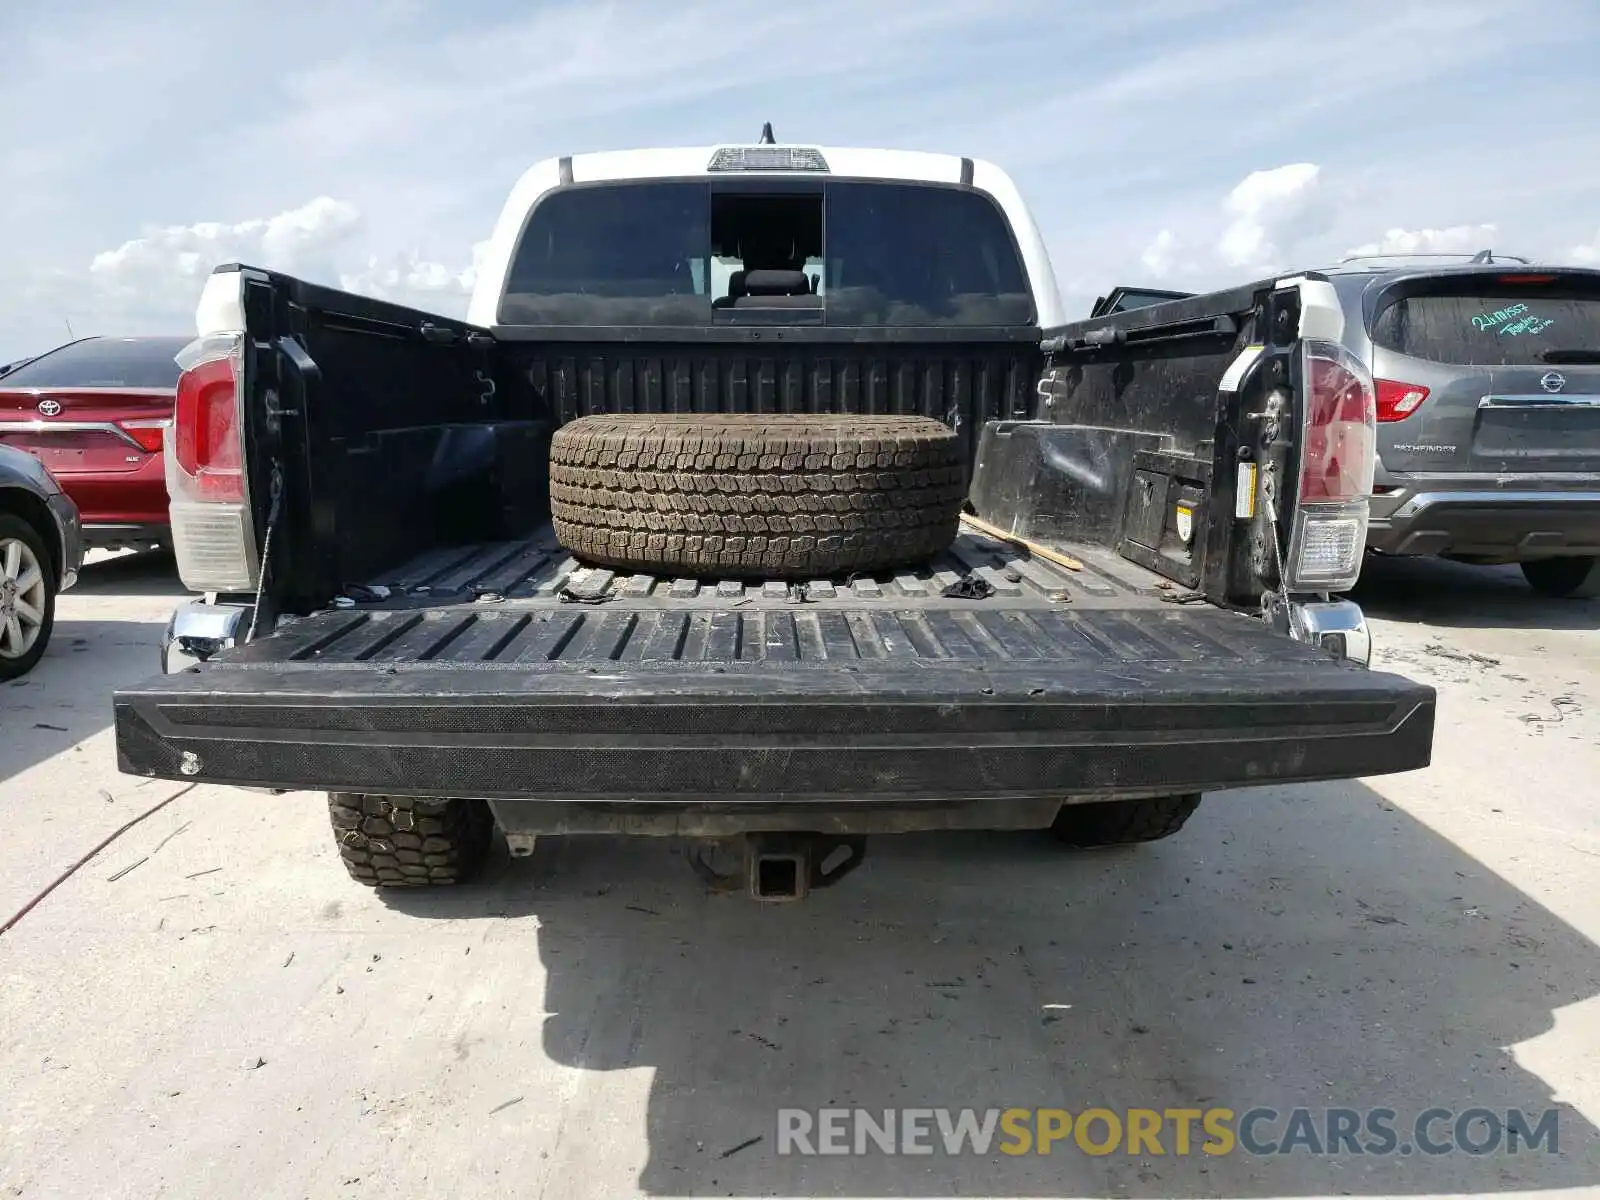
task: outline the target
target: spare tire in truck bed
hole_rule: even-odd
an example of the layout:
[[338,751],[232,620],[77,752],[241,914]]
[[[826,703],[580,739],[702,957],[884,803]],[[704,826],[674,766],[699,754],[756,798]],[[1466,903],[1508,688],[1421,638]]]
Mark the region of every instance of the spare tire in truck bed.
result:
[[551,452],[552,519],[559,542],[583,561],[659,574],[812,578],[847,572],[876,570],[925,561],[952,544],[964,496],[959,446],[952,430],[934,419],[902,416],[686,415],[597,415],[568,423],[554,434]]

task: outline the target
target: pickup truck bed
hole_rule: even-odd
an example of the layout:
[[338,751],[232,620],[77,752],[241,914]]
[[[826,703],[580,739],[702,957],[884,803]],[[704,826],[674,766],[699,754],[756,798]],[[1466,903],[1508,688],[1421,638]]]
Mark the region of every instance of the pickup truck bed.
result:
[[[892,572],[805,581],[804,585],[779,581],[679,579],[582,567],[559,547],[549,524],[529,538],[428,551],[353,587],[354,594],[387,607],[429,607],[474,601],[485,595],[523,602],[520,607],[628,601],[649,608],[702,609],[714,604],[814,606],[819,610],[916,604],[919,608],[959,610],[1038,606],[1042,602],[1120,609],[1158,605],[1170,585],[1155,574],[1092,545],[1070,545],[1062,551],[1085,565],[1078,572],[1030,555],[1028,550],[964,529],[948,551],[931,562]],[[941,593],[964,576],[982,580],[994,593],[980,600],[945,597]],[[804,586],[804,600],[794,594]]]
[[[118,750],[124,771],[225,783],[408,794],[605,802],[788,803],[1061,797],[1084,800],[1166,794],[1175,779],[1194,789],[1384,773],[1426,761],[1433,719],[1431,690],[1390,675],[1368,672],[1277,634],[1252,617],[1181,600],[1170,584],[1097,546],[1059,546],[1086,564],[1076,573],[969,532],[928,567],[864,578],[785,582],[675,580],[576,567],[546,529],[525,540],[433,551],[347,591],[355,604],[313,614],[189,671],[118,692]],[[995,589],[985,598],[949,598],[941,592],[965,576]]]

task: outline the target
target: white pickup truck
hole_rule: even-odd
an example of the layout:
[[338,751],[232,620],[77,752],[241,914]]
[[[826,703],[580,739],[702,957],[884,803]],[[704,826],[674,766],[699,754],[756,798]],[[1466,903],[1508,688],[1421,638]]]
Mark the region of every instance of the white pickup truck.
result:
[[203,290],[197,339],[184,353],[169,460],[174,540],[184,582],[208,596],[174,616],[161,677],[116,693],[118,759],[129,773],[275,790],[325,790],[339,850],[354,879],[380,887],[457,882],[481,865],[497,825],[515,854],[541,836],[610,832],[737,841],[752,896],[794,900],[859,864],[868,834],[935,828],[1048,828],[1070,846],[1147,840],[1176,832],[1208,789],[1397,772],[1428,763],[1435,705],[1430,688],[1364,668],[1369,638],[1358,607],[1337,597],[1358,574],[1373,460],[1372,380],[1335,342],[1343,317],[1326,281],[1301,275],[1066,323],[1045,247],[1013,183],[997,166],[956,156],[771,144],[576,156],[538,163],[516,184],[496,227],[464,322],[241,266],[220,267]]

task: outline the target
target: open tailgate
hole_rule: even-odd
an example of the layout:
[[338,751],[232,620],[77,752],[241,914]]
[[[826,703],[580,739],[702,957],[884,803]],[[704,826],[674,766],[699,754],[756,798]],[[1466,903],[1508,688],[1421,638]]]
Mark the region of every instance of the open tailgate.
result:
[[1256,620],[1219,610],[1162,605],[1126,610],[1019,609],[954,612],[880,606],[817,611],[733,606],[680,610],[614,605],[478,611],[456,607],[322,613],[185,673],[122,689],[114,697],[120,768],[141,775],[252,786],[601,801],[854,801],[1084,795],[1123,796],[1380,774],[1423,767],[1430,761],[1434,690],[1395,675],[1364,670],[1277,635]]

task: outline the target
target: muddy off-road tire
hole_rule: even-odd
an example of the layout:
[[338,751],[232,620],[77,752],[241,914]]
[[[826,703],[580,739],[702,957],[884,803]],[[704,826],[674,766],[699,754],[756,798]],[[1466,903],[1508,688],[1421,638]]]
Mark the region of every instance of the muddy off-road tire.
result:
[[630,570],[673,575],[814,578],[848,572],[879,570],[928,560],[953,542],[964,497],[959,446],[952,430],[933,419],[897,416],[728,415],[724,416],[625,415],[582,418],[556,431],[550,452],[553,525],[560,543],[583,561]]
[[1200,794],[1185,794],[1158,798],[1063,805],[1051,829],[1053,836],[1067,846],[1086,848],[1139,843],[1162,839],[1178,832],[1200,804]]
[[354,793],[329,793],[328,800],[330,818],[341,858],[352,879],[373,887],[418,887],[447,885],[466,881],[479,871],[488,853],[494,822],[485,802],[479,799],[433,799]]

